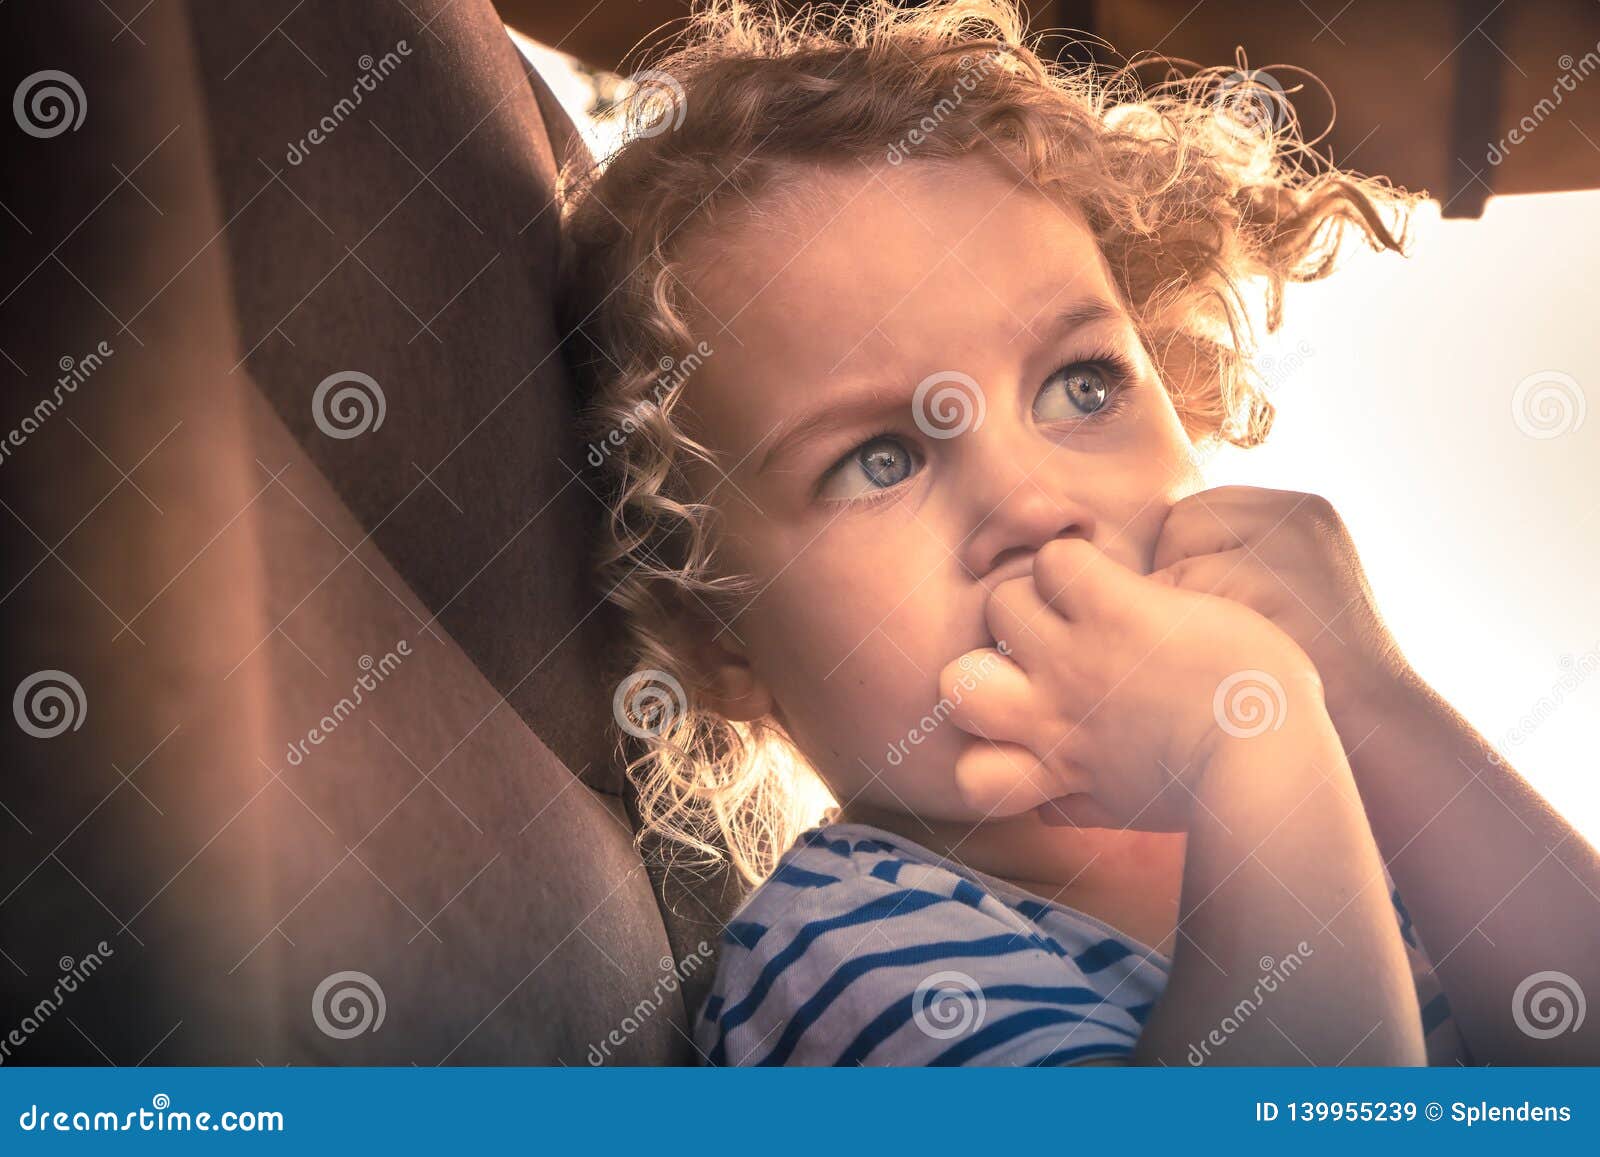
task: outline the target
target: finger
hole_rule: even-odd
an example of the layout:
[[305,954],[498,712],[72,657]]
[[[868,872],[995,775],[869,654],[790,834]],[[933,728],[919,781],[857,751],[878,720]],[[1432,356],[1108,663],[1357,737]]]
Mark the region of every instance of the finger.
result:
[[1239,600],[1255,567],[1249,551],[1242,547],[1215,553],[1197,555],[1181,558],[1147,576],[1149,580],[1180,589]]
[[1055,771],[1046,767],[1031,750],[1019,744],[979,741],[969,743],[956,759],[955,776],[957,787],[965,803],[986,815],[1017,815],[1037,807],[1046,800],[1089,788],[1090,779],[1087,773],[1060,764]]
[[1008,657],[992,647],[967,652],[940,670],[939,683],[942,702],[950,704],[948,719],[962,730],[979,737],[1024,744],[1032,737],[1030,725],[1037,712],[1033,705],[1034,691],[1024,671]]
[[997,584],[987,598],[984,609],[986,626],[997,644],[1004,643],[1010,658],[1025,672],[1036,665],[1043,656],[1067,645],[1062,618],[1040,596],[1032,577],[1024,576]]
[[1270,527],[1289,505],[1287,498],[1301,497],[1288,492],[1241,486],[1228,486],[1205,490],[1186,496],[1171,507],[1158,535],[1152,566],[1154,570],[1164,569],[1180,559],[1196,555],[1220,553],[1245,545],[1253,536]]
[[1082,792],[1049,799],[1036,810],[1041,822],[1051,827],[1104,828],[1124,828],[1092,794]]
[[1032,578],[1038,597],[1069,621],[1081,620],[1108,613],[1128,603],[1135,595],[1139,575],[1084,539],[1058,539],[1044,545],[1035,555]]

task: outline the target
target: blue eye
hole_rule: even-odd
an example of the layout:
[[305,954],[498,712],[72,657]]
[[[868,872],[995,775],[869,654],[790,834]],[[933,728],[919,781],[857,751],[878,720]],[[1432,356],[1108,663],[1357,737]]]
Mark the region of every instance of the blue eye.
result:
[[1072,419],[1092,415],[1104,407],[1112,391],[1112,385],[1103,369],[1094,363],[1082,362],[1063,367],[1050,375],[1042,386],[1033,408],[1036,417],[1045,420]]
[[915,472],[917,464],[914,454],[901,438],[890,435],[880,435],[863,443],[840,460],[824,479],[818,497],[837,499],[851,499],[876,491],[886,490],[904,481]]

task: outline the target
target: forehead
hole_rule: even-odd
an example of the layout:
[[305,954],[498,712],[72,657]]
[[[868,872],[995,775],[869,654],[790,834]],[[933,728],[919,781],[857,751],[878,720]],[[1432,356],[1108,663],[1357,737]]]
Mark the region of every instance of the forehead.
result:
[[1003,165],[971,159],[960,162],[848,165],[808,174],[769,205],[761,202],[713,234],[702,235],[684,252],[694,329],[717,350],[685,391],[690,408],[713,428],[727,419],[769,420],[853,377],[899,371],[909,374],[996,364],[996,359],[1015,359],[1039,341],[1053,312],[1087,299],[1117,301],[1096,244],[1075,212],[1046,197]]

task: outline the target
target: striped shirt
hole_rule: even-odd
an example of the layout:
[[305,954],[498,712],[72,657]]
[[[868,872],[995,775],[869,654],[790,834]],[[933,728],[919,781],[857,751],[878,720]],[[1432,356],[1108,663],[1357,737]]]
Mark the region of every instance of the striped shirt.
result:
[[[1127,1060],[1170,974],[1170,959],[1097,919],[941,857],[911,840],[868,825],[841,822],[810,829],[784,854],[773,874],[744,901],[724,931],[714,983],[694,1020],[694,1041],[711,1065],[1067,1065],[1092,1060]],[[1430,1065],[1465,1059],[1446,1001],[1396,891],[1392,897],[1415,977]],[[1190,1064],[1205,1063],[1254,1011],[1247,1000],[1191,1051]],[[1254,1001],[1286,982],[1301,961],[1263,959]]]

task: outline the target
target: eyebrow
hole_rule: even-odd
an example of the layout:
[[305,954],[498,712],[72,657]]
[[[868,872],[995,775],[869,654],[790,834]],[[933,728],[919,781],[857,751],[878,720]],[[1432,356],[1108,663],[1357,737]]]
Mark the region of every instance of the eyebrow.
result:
[[[871,391],[843,401],[829,403],[814,410],[793,415],[780,421],[768,435],[771,442],[756,471],[757,476],[764,473],[776,462],[792,455],[804,445],[830,433],[862,424],[874,417],[892,413],[910,406],[912,391],[898,391],[887,399],[876,387]],[[1099,297],[1075,302],[1056,312],[1049,321],[1048,333],[1062,336],[1092,324],[1113,320],[1128,320],[1126,311],[1112,302]]]

